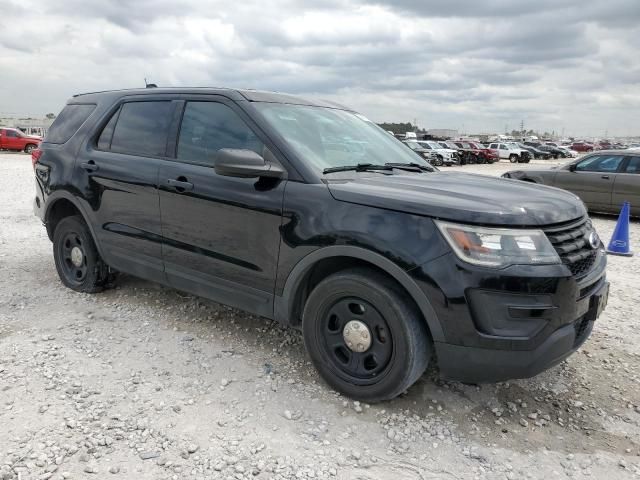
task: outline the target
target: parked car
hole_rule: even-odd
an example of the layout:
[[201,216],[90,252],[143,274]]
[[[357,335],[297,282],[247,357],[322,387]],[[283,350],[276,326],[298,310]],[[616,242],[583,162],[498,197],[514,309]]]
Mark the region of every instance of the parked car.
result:
[[444,148],[457,152],[460,159],[460,164],[465,165],[469,163],[476,163],[476,155],[470,150],[465,151],[464,149],[458,146],[455,142],[451,141],[440,141],[436,142]]
[[[323,378],[339,393],[370,402],[394,398],[412,385],[435,357],[442,377],[474,382],[532,376],[566,358],[584,343],[607,302],[606,258],[582,202],[566,191],[486,176],[437,170],[366,118],[343,107],[280,94],[250,90],[157,88],[75,95],[57,117],[34,159],[36,194],[33,206],[53,243],[53,256],[61,283],[78,292],[93,293],[105,288],[115,270],[155,281],[301,329],[308,354]],[[591,238],[591,243],[577,245],[574,238]]]
[[503,177],[516,179],[566,189],[581,198],[591,212],[618,213],[625,201],[631,202],[631,213],[640,217],[640,153],[628,150],[620,151],[600,151],[593,153],[554,169],[519,171],[506,172]]
[[443,147],[437,142],[433,141],[420,140],[418,142],[423,148],[432,150],[437,154],[439,159],[440,157],[446,166],[450,166],[454,164],[460,164],[461,160],[457,150],[455,150]]
[[564,157],[567,158],[575,158],[580,154],[576,151],[571,149],[570,147],[566,146],[557,146],[556,148],[561,150],[565,153]]
[[406,145],[417,154],[428,161],[431,165],[442,166],[444,163],[443,156],[442,154],[438,154],[430,148],[426,148],[420,144],[417,140],[405,140],[402,142]]
[[527,145],[523,143],[518,142],[517,145],[521,148],[526,150],[530,153],[533,158],[538,159],[548,159],[552,158],[552,154],[548,152],[538,149],[530,145]]
[[491,143],[488,147],[498,155],[499,159],[508,159],[512,163],[528,163],[530,160],[530,153],[526,150],[519,147],[516,143],[510,142],[505,143]]
[[554,146],[549,145],[535,142],[525,142],[526,145],[535,147],[539,150],[549,153],[554,159],[561,158],[566,158],[566,152]]
[[595,145],[584,142],[575,142],[571,145],[571,149],[576,151],[579,152],[590,152],[594,150],[594,146]]
[[38,147],[42,140],[42,137],[27,135],[18,129],[14,128],[0,127],[0,150],[23,151],[29,154]]
[[479,148],[475,146],[470,142],[452,142],[464,152],[468,152],[472,155],[473,163],[483,164],[486,163],[494,163],[497,159],[497,155],[489,149]]
[[468,142],[471,147],[475,149],[480,150],[484,155],[487,163],[493,163],[499,160],[497,153],[496,153],[483,144],[478,142]]

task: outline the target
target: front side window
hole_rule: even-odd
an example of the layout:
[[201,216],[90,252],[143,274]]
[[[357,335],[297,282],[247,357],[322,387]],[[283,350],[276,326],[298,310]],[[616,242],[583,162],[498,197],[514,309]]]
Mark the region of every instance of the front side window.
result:
[[359,114],[343,110],[323,107],[274,103],[261,103],[257,102],[253,104],[266,120],[287,143],[298,156],[318,170],[334,167],[354,166],[360,163],[366,163],[378,165],[389,162],[400,163],[420,163],[428,167],[428,162],[366,118]]
[[252,150],[262,156],[264,145],[235,111],[226,105],[214,102],[189,102],[185,107],[177,149],[177,159],[186,161],[200,163],[213,163],[217,152],[223,148]]
[[506,150],[507,149],[506,145],[501,144],[500,147],[500,149]]
[[144,101],[126,103],[122,105],[113,133],[110,150],[114,152],[146,156],[164,156],[166,152],[166,146],[169,127],[171,122],[174,105],[171,101]]
[[597,155],[579,162],[576,166],[576,171],[595,172],[615,173],[618,169],[624,157],[617,155]]

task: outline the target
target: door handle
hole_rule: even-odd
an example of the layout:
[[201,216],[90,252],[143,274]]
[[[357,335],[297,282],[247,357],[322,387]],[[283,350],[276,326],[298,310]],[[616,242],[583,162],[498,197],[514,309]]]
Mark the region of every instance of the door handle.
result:
[[167,179],[167,185],[174,188],[176,191],[180,192],[189,191],[193,190],[194,185],[192,183],[188,182],[186,178],[181,176],[176,179]]
[[610,179],[610,176],[608,175],[602,175],[601,178],[604,179]]
[[92,159],[91,161],[81,163],[81,167],[85,170],[89,172],[94,172],[98,170],[99,168]]

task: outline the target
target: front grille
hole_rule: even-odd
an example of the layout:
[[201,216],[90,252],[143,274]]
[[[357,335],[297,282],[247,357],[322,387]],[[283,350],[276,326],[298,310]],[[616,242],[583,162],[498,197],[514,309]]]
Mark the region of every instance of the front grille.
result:
[[574,276],[578,277],[582,277],[588,273],[592,268],[597,258],[597,249],[593,249],[588,240],[588,236],[592,229],[591,220],[584,218],[564,226],[544,228],[544,231],[560,257],[562,261],[569,269]]

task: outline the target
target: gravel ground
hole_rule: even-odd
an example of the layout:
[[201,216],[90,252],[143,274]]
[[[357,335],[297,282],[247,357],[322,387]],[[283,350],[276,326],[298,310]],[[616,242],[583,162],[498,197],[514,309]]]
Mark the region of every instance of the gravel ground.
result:
[[[154,479],[288,479],[292,478],[395,479],[636,478],[640,477],[640,353],[639,314],[640,258],[611,257],[608,272],[612,285],[609,305],[584,348],[560,365],[533,379],[481,386],[439,381],[434,371],[429,371],[408,393],[391,402],[371,406],[345,399],[320,380],[305,354],[300,334],[266,320],[131,277],[121,275],[115,288],[96,295],[78,294],[63,287],[56,276],[50,243],[40,222],[32,215],[33,175],[28,155],[0,153],[0,479],[125,478]],[[502,164],[451,168],[497,175],[515,166]],[[616,219],[599,215],[594,221],[602,237],[609,239]],[[632,244],[640,249],[640,223],[632,223]],[[539,168],[542,161],[516,168]]]

